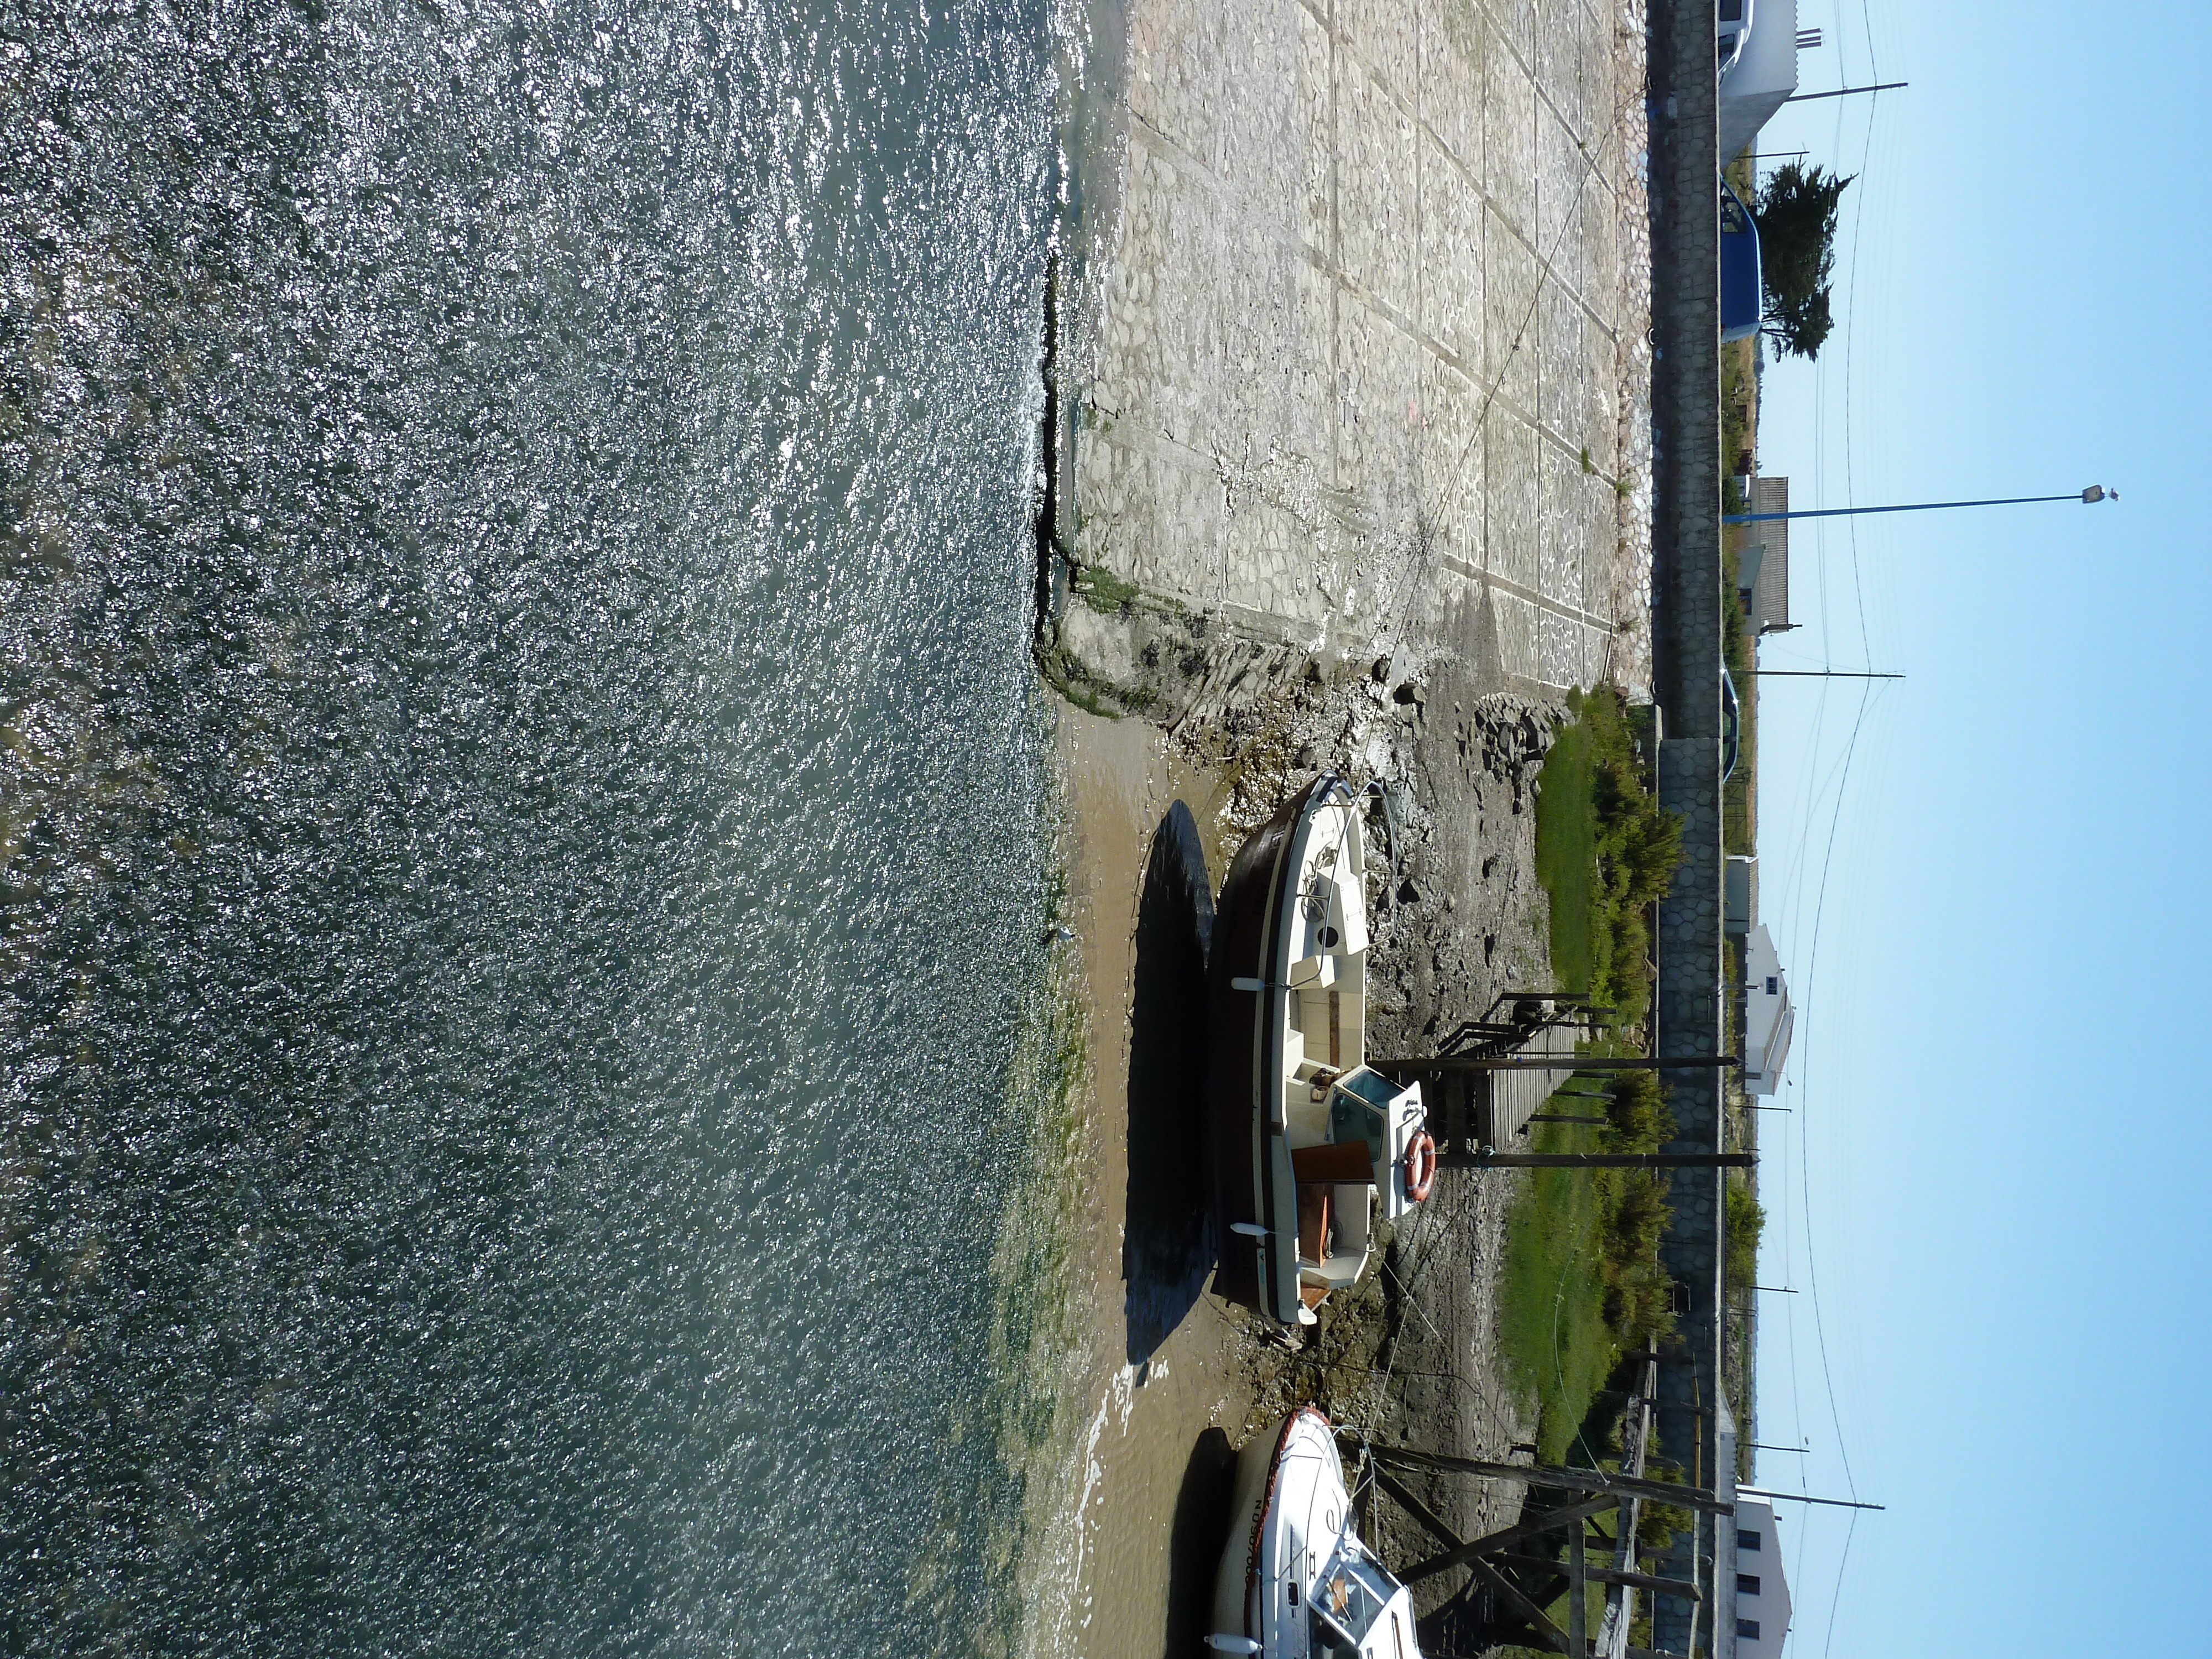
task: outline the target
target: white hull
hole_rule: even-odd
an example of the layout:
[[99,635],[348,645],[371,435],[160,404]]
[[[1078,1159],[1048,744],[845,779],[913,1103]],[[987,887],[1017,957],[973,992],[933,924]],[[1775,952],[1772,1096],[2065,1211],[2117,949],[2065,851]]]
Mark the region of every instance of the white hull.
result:
[[1409,1595],[1362,1547],[1333,1431],[1325,1416],[1308,1407],[1249,1443],[1240,1455],[1230,1529],[1217,1579],[1210,1646],[1214,1651],[1264,1656],[1266,1659],[1419,1659]]
[[1219,1290],[1285,1326],[1311,1323],[1328,1295],[1358,1283],[1370,1264],[1376,1216],[1395,1220],[1425,1195],[1434,1156],[1419,1085],[1401,1086],[1365,1066],[1368,859],[1361,795],[1331,775],[1294,798],[1240,851],[1223,893],[1215,935],[1219,963],[1214,1088],[1225,1249]]

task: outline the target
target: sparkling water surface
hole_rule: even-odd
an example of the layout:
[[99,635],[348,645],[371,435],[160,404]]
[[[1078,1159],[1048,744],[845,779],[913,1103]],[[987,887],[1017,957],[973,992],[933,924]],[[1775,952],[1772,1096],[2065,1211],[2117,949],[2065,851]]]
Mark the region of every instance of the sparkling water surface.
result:
[[969,1410],[988,1392],[992,1254],[1021,1158],[1009,1066],[1036,1005],[1048,900],[1042,750],[1027,655],[1039,323],[1053,161],[1048,20],[1036,7],[366,3],[0,6],[4,288],[0,311],[5,1151],[0,1365],[8,1457],[0,1610],[8,1651],[344,1655],[928,1652],[996,1642],[1019,1484]]

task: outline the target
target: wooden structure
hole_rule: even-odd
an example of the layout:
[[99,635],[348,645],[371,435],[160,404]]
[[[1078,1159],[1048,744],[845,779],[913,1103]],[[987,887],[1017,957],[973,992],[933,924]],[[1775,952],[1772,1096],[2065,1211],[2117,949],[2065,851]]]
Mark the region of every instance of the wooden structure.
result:
[[[1536,1122],[1553,1120],[1540,1109],[1578,1074],[1638,1071],[1712,1070],[1740,1064],[1737,1055],[1595,1056],[1574,1053],[1571,1028],[1554,1022],[1535,1030],[1527,1040],[1534,1048],[1510,1053],[1451,1053],[1370,1060],[1371,1068],[1402,1081],[1420,1079],[1430,1109],[1428,1127],[1439,1149],[1440,1161],[1449,1166],[1528,1166],[1558,1163],[1571,1156],[1502,1152]],[[1736,1167],[1747,1161],[1735,1154],[1672,1155],[1661,1163],[1644,1158],[1638,1168],[1714,1167]],[[1598,1167],[1589,1155],[1573,1155],[1559,1167]]]
[[1439,1055],[1468,1058],[1503,1056],[1520,1052],[1541,1033],[1556,1029],[1576,1031],[1580,1036],[1594,1036],[1609,1024],[1613,1010],[1595,1005],[1583,994],[1502,990],[1481,1018],[1462,1024],[1443,1039],[1438,1047]]
[[[1500,993],[1481,1018],[1462,1024],[1440,1040],[1434,1057],[1377,1067],[1389,1074],[1422,1079],[1430,1109],[1429,1127],[1445,1164],[1465,1164],[1483,1146],[1510,1141],[1573,1073],[1576,1048],[1602,1028],[1611,1013],[1580,995],[1509,990]],[[1504,1068],[1496,1063],[1510,1059],[1518,1063]]]
[[[1364,1443],[1347,1434],[1347,1448],[1364,1454],[1373,1486],[1401,1507],[1436,1542],[1437,1552],[1395,1572],[1407,1585],[1459,1567],[1467,1570],[1502,1609],[1501,1626],[1525,1625],[1528,1642],[1580,1659],[1681,1659],[1680,1656],[1632,1646],[1626,1639],[1638,1592],[1702,1601],[1705,1589],[1693,1582],[1639,1572],[1637,1526],[1643,1502],[1662,1502],[1723,1517],[1734,1515],[1735,1504],[1708,1490],[1644,1478],[1657,1381],[1657,1355],[1647,1354],[1626,1430],[1623,1472],[1499,1462]],[[1514,1480],[1565,1494],[1564,1500],[1516,1523],[1473,1540],[1462,1540],[1401,1477],[1419,1470]],[[1605,1587],[1605,1613],[1597,1633],[1587,1629],[1588,1586]],[[1615,1534],[1589,1535],[1592,1519],[1609,1509],[1619,1512]],[[1562,1630],[1544,1608],[1566,1590],[1567,1626]],[[1591,1561],[1592,1546],[1612,1555],[1610,1563]],[[1559,1555],[1544,1553],[1543,1540],[1555,1537]]]

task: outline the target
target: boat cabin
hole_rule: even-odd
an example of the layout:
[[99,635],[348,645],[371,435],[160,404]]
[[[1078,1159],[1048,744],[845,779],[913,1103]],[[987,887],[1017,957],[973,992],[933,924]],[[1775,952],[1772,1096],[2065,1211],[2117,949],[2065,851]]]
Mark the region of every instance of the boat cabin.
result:
[[1426,1115],[1418,1084],[1403,1088],[1364,1066],[1334,1073],[1308,1062],[1291,1076],[1286,1086],[1287,1140],[1297,1187],[1298,1260],[1302,1299],[1311,1308],[1330,1291],[1355,1284],[1364,1272],[1371,1244],[1373,1214],[1378,1202],[1384,1218],[1395,1220],[1412,1206],[1407,1187],[1406,1149],[1422,1127]]
[[1409,1593],[1358,1544],[1356,1535],[1348,1528],[1336,1553],[1314,1580],[1310,1596],[1313,1659],[1420,1659]]

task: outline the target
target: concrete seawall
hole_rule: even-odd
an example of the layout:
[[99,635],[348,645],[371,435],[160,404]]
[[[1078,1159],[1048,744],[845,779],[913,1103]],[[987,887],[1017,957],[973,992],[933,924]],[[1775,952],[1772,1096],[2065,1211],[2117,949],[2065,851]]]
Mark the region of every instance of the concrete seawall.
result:
[[[1657,766],[1661,802],[1685,818],[1684,860],[1658,912],[1656,1052],[1686,1055],[1718,1054],[1723,1028],[1721,438],[1714,25],[1709,6],[1659,0],[1652,10],[1654,373],[1654,694],[1663,710],[1665,734]],[[1659,1440],[1667,1457],[1709,1486],[1715,1476],[1716,1407],[1721,1398],[1724,1177],[1718,1170],[1676,1171],[1670,1193],[1674,1218],[1662,1242],[1662,1262],[1682,1291],[1676,1338],[1662,1350]],[[1722,1146],[1723,1082],[1718,1071],[1683,1071],[1665,1078],[1679,1139],[1668,1150],[1700,1152]],[[1661,1595],[1654,1608],[1654,1646],[1674,1653],[1692,1651],[1693,1639],[1711,1651],[1713,1632],[1692,1626],[1697,1608],[1686,1601]],[[1710,1568],[1694,1560],[1690,1540],[1681,1539],[1661,1571],[1710,1583]],[[1710,1562],[1710,1522],[1700,1522],[1695,1556]]]

